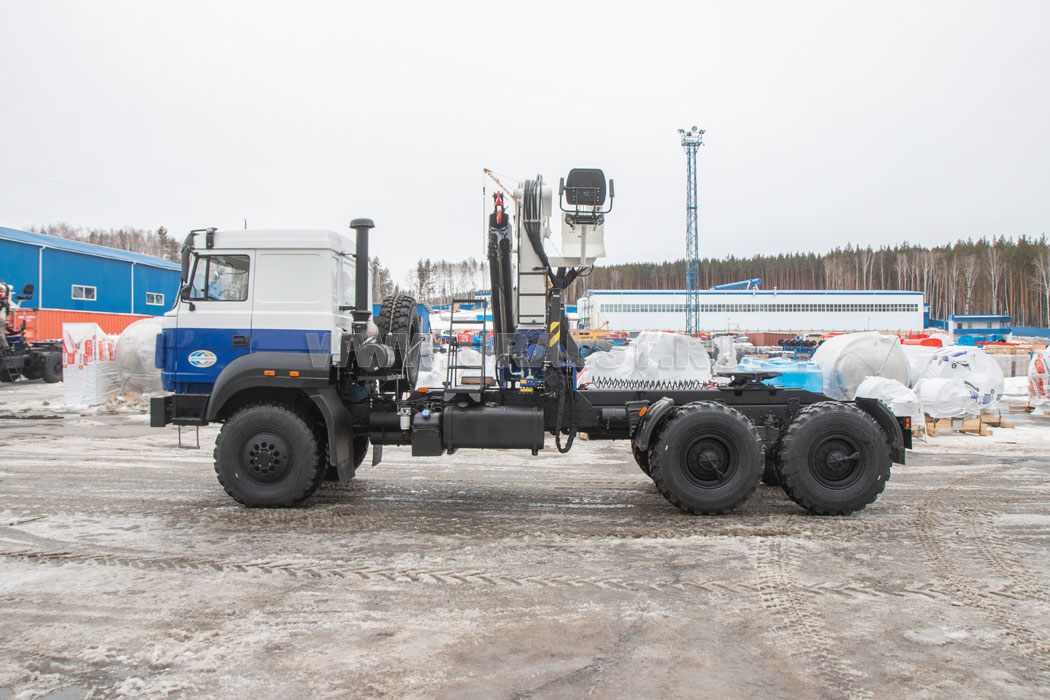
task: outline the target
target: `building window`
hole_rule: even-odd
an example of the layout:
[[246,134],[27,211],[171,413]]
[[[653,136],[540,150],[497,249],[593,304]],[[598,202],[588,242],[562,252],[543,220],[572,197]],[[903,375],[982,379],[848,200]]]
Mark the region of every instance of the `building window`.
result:
[[72,285],[72,290],[71,297],[75,300],[87,300],[94,301],[97,297],[97,291],[95,286],[77,285]]
[[146,292],[146,305],[164,306],[164,295],[161,293]]

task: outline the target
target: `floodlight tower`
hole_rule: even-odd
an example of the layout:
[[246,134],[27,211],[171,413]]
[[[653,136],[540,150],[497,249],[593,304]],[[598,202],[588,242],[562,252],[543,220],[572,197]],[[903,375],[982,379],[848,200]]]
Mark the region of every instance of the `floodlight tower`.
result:
[[687,156],[686,255],[685,259],[687,296],[686,315],[686,331],[691,335],[699,331],[699,251],[698,228],[697,185],[696,156],[698,148],[703,145],[703,136],[706,131],[693,125],[689,131],[678,129],[681,139],[681,144]]

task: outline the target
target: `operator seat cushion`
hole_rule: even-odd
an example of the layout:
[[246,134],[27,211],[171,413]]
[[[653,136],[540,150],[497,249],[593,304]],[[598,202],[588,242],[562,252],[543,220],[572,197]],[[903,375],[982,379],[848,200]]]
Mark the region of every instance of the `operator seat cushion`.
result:
[[606,182],[604,173],[601,169],[577,168],[570,171],[566,179],[565,192],[566,202],[571,205],[588,206],[603,206],[606,198]]

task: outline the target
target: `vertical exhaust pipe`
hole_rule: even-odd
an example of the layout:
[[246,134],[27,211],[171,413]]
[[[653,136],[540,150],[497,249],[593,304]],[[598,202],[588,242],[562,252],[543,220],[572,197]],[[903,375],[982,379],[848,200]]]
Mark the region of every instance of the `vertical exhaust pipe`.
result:
[[369,289],[369,263],[368,242],[369,230],[375,227],[374,220],[367,218],[358,218],[351,221],[350,226],[356,231],[355,308],[353,312],[354,324],[354,333],[363,334],[367,332],[367,322],[372,313],[368,303]]

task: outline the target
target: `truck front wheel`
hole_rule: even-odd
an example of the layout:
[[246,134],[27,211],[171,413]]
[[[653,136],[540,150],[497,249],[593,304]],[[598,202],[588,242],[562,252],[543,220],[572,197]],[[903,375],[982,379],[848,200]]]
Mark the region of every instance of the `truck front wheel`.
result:
[[220,431],[214,451],[215,468],[220,484],[233,499],[249,507],[284,507],[298,505],[316,491],[324,476],[323,454],[316,435],[306,420],[297,411],[278,404],[263,403],[245,406],[230,417]]

